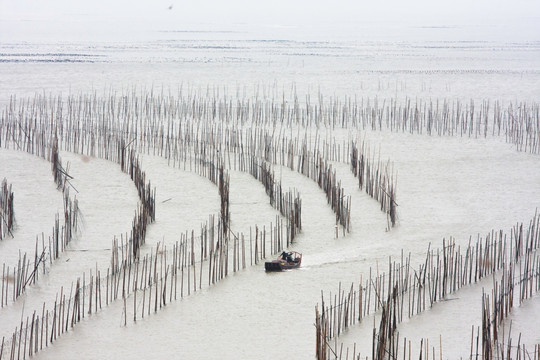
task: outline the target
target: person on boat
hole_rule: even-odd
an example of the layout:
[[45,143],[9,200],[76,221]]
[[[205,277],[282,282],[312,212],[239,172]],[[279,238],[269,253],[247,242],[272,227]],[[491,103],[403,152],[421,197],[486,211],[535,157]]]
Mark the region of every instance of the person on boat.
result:
[[288,253],[285,251],[283,251],[281,255],[281,259],[288,262],[294,262],[294,260],[292,256],[292,253]]
[[292,257],[292,253],[287,253],[287,260],[288,262],[292,262],[294,261]]

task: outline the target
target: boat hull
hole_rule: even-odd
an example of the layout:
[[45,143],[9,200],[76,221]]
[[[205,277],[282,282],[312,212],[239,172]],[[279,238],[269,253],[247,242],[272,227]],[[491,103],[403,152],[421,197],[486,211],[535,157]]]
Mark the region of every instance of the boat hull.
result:
[[283,260],[280,259],[271,261],[265,262],[265,269],[267,272],[280,271],[294,269],[300,267],[301,263],[301,257],[296,260],[291,262]]

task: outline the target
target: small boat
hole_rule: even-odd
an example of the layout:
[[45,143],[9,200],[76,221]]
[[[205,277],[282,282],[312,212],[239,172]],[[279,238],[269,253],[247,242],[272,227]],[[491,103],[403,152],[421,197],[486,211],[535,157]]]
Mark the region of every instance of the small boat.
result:
[[300,267],[302,258],[302,254],[295,251],[289,252],[284,251],[280,255],[276,260],[265,262],[265,271],[281,271],[290,269],[294,269]]

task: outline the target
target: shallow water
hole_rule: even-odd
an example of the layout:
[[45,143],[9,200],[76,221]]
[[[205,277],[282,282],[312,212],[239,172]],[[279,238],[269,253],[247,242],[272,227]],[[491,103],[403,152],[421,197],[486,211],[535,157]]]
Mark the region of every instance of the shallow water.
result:
[[[302,196],[303,229],[292,249],[304,253],[302,269],[276,274],[265,274],[263,264],[255,265],[191,296],[168,304],[165,309],[124,327],[121,301],[88,318],[36,358],[44,359],[70,358],[93,359],[197,358],[206,359],[273,359],[286,353],[294,358],[311,359],[315,352],[315,307],[320,301],[321,291],[336,293],[340,282],[346,288],[377,267],[385,271],[389,255],[396,259],[409,252],[414,269],[423,262],[428,244],[441,248],[443,238],[455,237],[458,245],[494,229],[508,230],[517,222],[527,222],[534,214],[540,200],[540,173],[537,156],[518,152],[501,138],[444,137],[383,132],[365,132],[351,135],[366,140],[380,151],[381,158],[391,160],[398,175],[399,226],[388,233],[386,220],[377,203],[357,188],[356,181],[345,164],[335,164],[336,171],[352,201],[352,233],[335,239],[335,218],[322,191],[311,180],[287,169],[275,168],[284,189],[297,188]],[[73,94],[111,91],[155,91],[177,93],[177,88],[217,91],[248,98],[259,92],[280,99],[282,93],[304,95],[346,96],[362,98],[433,99],[536,101],[540,88],[540,40],[499,38],[480,26],[480,39],[471,39],[470,26],[433,30],[404,26],[399,34],[388,29],[371,37],[361,33],[334,37],[327,33],[272,31],[248,28],[206,32],[148,31],[140,39],[75,39],[67,35],[59,38],[1,38],[3,50],[0,59],[0,102],[5,105],[13,93],[19,98],[37,93]],[[70,161],[86,225],[71,249],[96,250],[64,253],[50,271],[16,303],[0,311],[1,334],[7,337],[22,317],[54,299],[61,285],[67,290],[72,282],[97,265],[107,266],[111,255],[98,250],[110,246],[112,239],[128,232],[137,199],[135,188],[118,165],[99,160],[83,161],[79,155],[62,153],[63,161]],[[160,242],[172,245],[184,231],[198,230],[201,223],[220,210],[217,188],[205,178],[179,168],[170,167],[163,158],[143,154],[141,164],[157,190],[157,221],[149,227],[145,252]],[[56,209],[50,204],[62,204],[61,194],[53,187],[47,162],[16,151],[0,149],[0,177],[14,184],[19,222],[18,239],[8,239],[0,244],[0,260],[11,263],[19,248],[32,250],[36,234],[51,228]],[[422,336],[435,345],[442,339],[444,357],[451,359],[469,355],[470,326],[479,326],[482,286],[491,286],[490,279],[452,295],[459,300],[447,301],[400,325],[400,331],[416,345]],[[231,171],[231,225],[234,231],[248,233],[252,226],[270,226],[277,213],[269,204],[262,185],[247,174]],[[538,342],[539,325],[528,320],[539,308],[538,295],[513,312],[514,330],[523,332],[528,347]],[[356,343],[364,355],[370,355],[372,320],[353,327],[340,339],[349,344]],[[335,130],[332,135],[347,141],[351,133]],[[39,187],[39,202],[35,202],[35,190]]]

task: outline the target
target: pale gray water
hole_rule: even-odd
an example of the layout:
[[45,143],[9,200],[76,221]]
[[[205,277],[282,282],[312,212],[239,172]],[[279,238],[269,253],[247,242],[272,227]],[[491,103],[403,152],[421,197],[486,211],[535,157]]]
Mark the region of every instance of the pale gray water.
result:
[[[478,139],[370,132],[363,135],[381,152],[381,158],[392,160],[398,173],[399,227],[386,233],[386,220],[377,203],[356,188],[356,181],[344,163],[335,166],[346,190],[352,197],[352,232],[345,238],[334,239],[334,217],[321,190],[312,181],[288,170],[276,168],[285,187],[296,187],[302,196],[303,230],[292,249],[304,252],[302,269],[278,274],[265,274],[262,264],[233,275],[213,287],[172,303],[159,312],[124,328],[121,301],[83,322],[36,358],[127,359],[168,358],[233,359],[274,359],[286,352],[295,358],[313,359],[315,348],[315,305],[320,302],[320,292],[337,292],[339,281],[346,287],[369,274],[370,267],[386,270],[388,256],[399,257],[402,249],[411,253],[414,267],[423,260],[429,242],[436,247],[442,246],[442,238],[454,236],[460,245],[493,229],[509,230],[516,222],[529,221],[540,202],[540,180],[538,156],[517,152],[501,138]],[[361,32],[336,36],[324,31],[293,31],[238,27],[209,32],[140,32],[142,37],[98,37],[80,40],[73,34],[42,36],[1,38],[0,101],[6,105],[10,95],[31,96],[36,92],[72,94],[110,91],[149,90],[176,93],[179,87],[199,89],[205,95],[208,84],[232,95],[251,97],[257,91],[275,95],[290,94],[295,87],[299,95],[356,96],[360,98],[487,99],[504,101],[537,101],[540,88],[540,39],[533,35],[506,37],[504,29],[467,25],[435,29],[407,25],[372,30],[373,37]],[[71,246],[75,249],[110,247],[112,238],[128,231],[137,199],[129,178],[114,164],[95,159],[85,163],[78,155],[63,153],[64,162],[71,162],[81,208],[88,221],[80,239]],[[219,210],[218,190],[205,178],[168,166],[163,159],[144,155],[142,164],[158,191],[157,222],[149,227],[147,248],[163,241],[171,245],[181,232],[193,229]],[[61,194],[54,189],[48,164],[22,153],[0,150],[1,176],[13,183],[17,199],[16,214],[40,214],[30,225],[21,219],[20,247],[32,249],[36,232],[49,231],[56,211],[46,204],[57,202],[61,208]],[[455,294],[461,300],[445,302],[401,325],[404,334],[414,342],[427,336],[434,345],[442,334],[445,359],[469,355],[470,326],[480,324],[481,286],[492,286],[489,280]],[[64,253],[51,272],[14,305],[0,311],[1,335],[8,335],[18,323],[24,302],[25,315],[53,300],[61,285],[67,288],[78,276],[99,264],[106,267],[110,258],[107,252]],[[250,226],[272,223],[277,212],[270,207],[262,186],[247,174],[231,172],[231,206],[233,230],[248,232]],[[512,314],[527,346],[540,342],[538,325],[525,320],[539,311],[537,296]],[[358,344],[365,356],[370,354],[372,319],[352,328],[341,340]],[[16,256],[19,247],[13,239],[0,244],[2,263]],[[39,208],[34,207],[35,197],[30,179],[40,182]],[[348,139],[347,131],[335,131],[337,138]],[[108,196],[95,197],[96,186]]]

